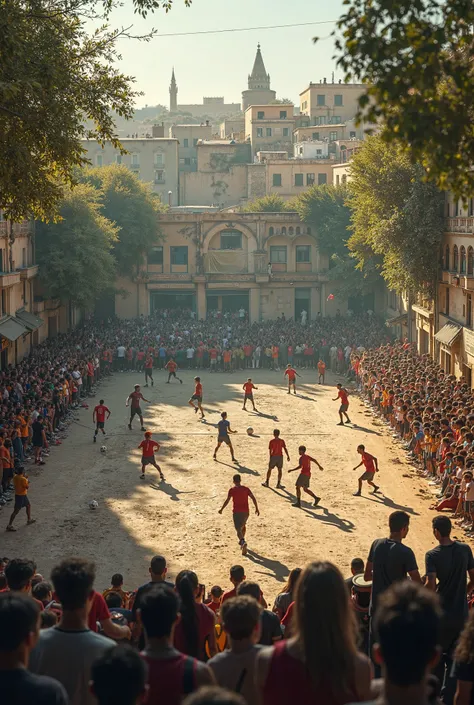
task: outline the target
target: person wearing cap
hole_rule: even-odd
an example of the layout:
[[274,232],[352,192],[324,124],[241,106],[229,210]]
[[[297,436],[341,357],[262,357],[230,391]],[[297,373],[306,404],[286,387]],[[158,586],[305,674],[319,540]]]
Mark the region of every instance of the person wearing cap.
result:
[[152,440],[152,434],[149,430],[144,433],[144,439],[137,448],[142,449],[141,472],[140,478],[145,479],[145,469],[148,464],[153,465],[159,472],[161,481],[164,483],[165,479],[160,467],[156,462],[154,453],[159,450],[160,444]]

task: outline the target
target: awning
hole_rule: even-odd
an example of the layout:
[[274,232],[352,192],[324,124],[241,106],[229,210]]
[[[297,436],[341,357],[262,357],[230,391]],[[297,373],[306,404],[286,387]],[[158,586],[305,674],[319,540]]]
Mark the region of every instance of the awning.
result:
[[0,335],[6,338],[12,342],[16,340],[22,335],[26,334],[30,331],[25,327],[21,321],[13,317],[10,317],[5,320],[0,322]]
[[396,316],[385,321],[387,326],[400,325],[407,323],[408,319],[408,315],[409,314],[405,313],[398,316]]
[[447,346],[451,346],[455,341],[462,331],[462,326],[449,322],[444,325],[434,336],[437,341]]
[[16,317],[30,332],[36,330],[43,324],[43,320],[32,313],[25,310],[16,312]]

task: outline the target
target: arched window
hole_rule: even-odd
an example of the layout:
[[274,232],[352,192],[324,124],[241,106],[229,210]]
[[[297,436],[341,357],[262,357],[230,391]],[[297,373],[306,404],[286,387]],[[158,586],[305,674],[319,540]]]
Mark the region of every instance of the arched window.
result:
[[474,250],[472,246],[468,246],[467,257],[467,275],[469,276],[473,276],[474,274]]
[[461,246],[460,251],[460,273],[462,274],[466,274],[466,250],[464,246]]
[[293,236],[294,232],[294,229],[291,225],[288,230],[288,232],[289,236]]
[[311,227],[308,226],[307,229],[307,234],[310,235],[311,235]]
[[300,235],[301,231],[300,226],[297,226],[296,229],[296,235]]
[[453,265],[452,270],[456,272],[458,272],[459,268],[459,264],[458,247],[455,245],[453,249]]
[[449,245],[446,245],[445,252],[444,267],[446,271],[449,271],[450,267],[450,250]]
[[281,233],[282,235],[286,235],[287,234],[286,229],[286,228],[284,225],[281,229]]
[[274,228],[275,227],[271,226],[269,228],[269,236],[273,236],[274,234]]

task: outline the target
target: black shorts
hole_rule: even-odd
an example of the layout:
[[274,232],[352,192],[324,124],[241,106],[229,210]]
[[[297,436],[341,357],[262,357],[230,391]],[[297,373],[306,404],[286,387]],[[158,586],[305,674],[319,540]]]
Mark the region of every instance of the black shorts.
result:
[[253,401],[253,394],[245,394],[244,397],[245,400],[249,400]]
[[190,401],[194,401],[194,400],[198,402],[198,403],[202,403],[202,396],[195,394],[193,394],[190,400]]
[[154,456],[150,456],[144,457],[143,455],[141,462],[143,467],[149,464],[155,465],[156,463],[155,458]]
[[152,377],[153,369],[154,368],[145,368],[145,377]]
[[105,422],[96,421],[96,428],[99,429],[104,429],[105,427]]
[[169,371],[168,373],[171,378],[171,376],[175,378],[176,378],[176,372],[174,371]]
[[230,445],[230,440],[229,436],[218,436],[218,443],[224,443],[228,445]]
[[33,447],[38,448],[42,448],[43,446],[43,440],[37,439],[33,439],[32,443]]
[[26,507],[30,506],[30,503],[27,495],[15,495],[15,501],[14,508],[15,510],[19,510],[23,508],[23,507],[27,508]]
[[142,412],[141,407],[137,406],[139,407],[132,407],[131,410],[131,418],[132,420],[135,415],[143,416]]

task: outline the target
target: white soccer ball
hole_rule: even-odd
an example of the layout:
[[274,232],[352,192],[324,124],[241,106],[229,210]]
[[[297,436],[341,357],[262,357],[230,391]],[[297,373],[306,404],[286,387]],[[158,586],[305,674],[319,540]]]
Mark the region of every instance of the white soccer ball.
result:
[[247,430],[247,434],[250,436],[252,436],[254,432],[254,429],[252,427],[248,427]]
[[95,500],[91,500],[89,503],[89,508],[92,510],[96,510],[99,506],[97,501]]
[[104,445],[102,445],[100,449],[101,454],[102,453],[106,453],[107,451],[107,447]]

